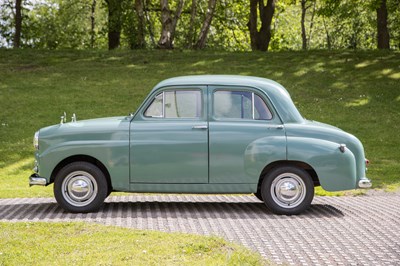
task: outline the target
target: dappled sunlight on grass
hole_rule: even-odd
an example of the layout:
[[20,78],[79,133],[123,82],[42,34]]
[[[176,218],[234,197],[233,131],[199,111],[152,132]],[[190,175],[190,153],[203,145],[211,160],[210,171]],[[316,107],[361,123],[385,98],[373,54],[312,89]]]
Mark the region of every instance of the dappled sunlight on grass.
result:
[[115,61],[124,60],[124,57],[120,56],[121,57],[111,56],[109,57],[108,57],[105,59],[103,60],[108,61]]
[[365,105],[369,103],[370,102],[370,98],[366,97],[361,97],[358,99],[356,99],[350,102],[345,104],[346,107],[357,107]]
[[383,75],[387,75],[386,76],[392,73],[393,71],[393,69],[384,69],[379,72]]
[[[2,187],[8,187],[6,195],[19,196],[38,195],[38,191],[43,191],[41,187],[28,188],[27,179],[32,172],[33,160],[32,138],[35,131],[44,126],[59,123],[61,114],[67,110],[69,120],[72,113],[76,113],[79,119],[125,115],[136,110],[150,90],[161,80],[175,76],[207,74],[238,74],[265,77],[281,83],[289,92],[304,117],[334,125],[354,134],[363,142],[367,156],[372,162],[368,174],[373,180],[374,187],[393,184],[398,184],[400,169],[400,153],[397,134],[400,130],[400,97],[399,93],[400,69],[400,53],[396,52],[364,51],[355,51],[259,52],[234,53],[215,51],[163,51],[159,50],[76,51],[45,51],[25,49],[21,50],[0,50],[0,73],[3,73],[0,84],[0,168],[0,197],[4,197]],[[45,187],[46,193],[51,196],[51,188]]]
[[388,184],[383,186],[384,191],[389,192],[396,192],[400,190],[399,187],[400,189],[400,182],[395,182],[397,183]]
[[34,164],[34,160],[33,157],[31,158],[22,159],[18,161],[0,169],[0,198],[13,198],[17,197],[21,198],[30,197],[53,197],[52,186],[44,187],[29,187],[28,177],[33,173],[32,169]]
[[197,62],[192,64],[193,67],[204,66],[206,66],[208,64],[207,61],[199,61]]
[[315,195],[320,196],[359,196],[366,195],[366,193],[370,190],[366,189],[357,189],[342,191],[334,192],[330,192],[325,190],[321,187],[316,187],[315,190]]
[[29,164],[29,169],[22,169],[11,171],[7,174],[4,174],[2,168],[0,168],[0,192],[0,198],[19,198],[42,197],[53,197],[53,186],[51,185],[46,187],[38,186],[34,186],[30,187],[28,179],[33,172],[31,169],[33,164]]
[[316,187],[315,190],[315,195],[320,196],[341,196],[345,195],[345,192],[340,191],[338,192],[330,192],[325,190],[321,187]]
[[368,60],[364,61],[355,65],[355,68],[361,69],[359,68],[365,68],[373,65],[374,64],[378,63],[378,60]]
[[400,80],[400,72],[395,73],[391,74],[388,76],[393,79]]
[[214,236],[205,237],[192,234],[157,232],[131,229],[87,223],[46,223],[40,222],[28,223],[24,222],[14,223],[1,222],[0,227],[0,265],[161,265],[267,265],[267,261],[263,260],[260,255],[243,247]]
[[130,64],[126,66],[127,68],[132,69],[144,69],[147,67],[133,64]]
[[301,69],[299,70],[294,73],[293,72],[294,76],[299,77],[301,77],[307,74],[309,72],[305,69]]
[[339,89],[344,90],[348,88],[348,83],[346,82],[338,81],[333,83],[332,83],[331,87],[337,89]]
[[7,175],[14,174],[22,170],[26,170],[28,166],[29,167],[33,168],[34,159],[33,158],[27,158],[11,164],[5,167],[1,168],[1,171],[3,175]]

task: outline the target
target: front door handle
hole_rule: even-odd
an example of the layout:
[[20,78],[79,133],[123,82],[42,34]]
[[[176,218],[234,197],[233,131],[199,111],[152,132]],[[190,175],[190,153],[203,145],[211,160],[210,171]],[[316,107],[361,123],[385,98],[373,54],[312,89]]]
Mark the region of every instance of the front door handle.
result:
[[205,129],[208,129],[208,126],[204,125],[199,125],[197,126],[193,126],[192,129],[203,129],[201,130]]

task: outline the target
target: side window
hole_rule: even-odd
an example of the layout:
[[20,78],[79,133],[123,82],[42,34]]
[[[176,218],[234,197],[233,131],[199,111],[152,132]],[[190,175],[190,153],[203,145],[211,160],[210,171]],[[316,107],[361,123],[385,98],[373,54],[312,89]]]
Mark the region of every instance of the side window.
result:
[[170,91],[165,91],[159,94],[155,97],[150,105],[146,110],[144,114],[146,117],[161,118],[197,118],[201,117],[202,111],[202,99],[200,90],[174,90]]
[[163,117],[163,93],[159,94],[155,97],[150,105],[147,109],[145,113],[145,116],[148,117],[159,117],[159,118]]
[[218,119],[243,119],[264,120],[268,120],[272,119],[272,115],[269,109],[263,99],[256,94],[252,92],[244,91],[230,91],[215,91],[213,97],[213,107],[214,117]]

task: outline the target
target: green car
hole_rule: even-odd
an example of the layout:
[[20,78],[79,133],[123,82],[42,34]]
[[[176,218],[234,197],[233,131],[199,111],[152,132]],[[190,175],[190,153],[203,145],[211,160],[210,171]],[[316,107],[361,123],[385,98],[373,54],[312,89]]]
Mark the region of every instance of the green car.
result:
[[254,193],[273,213],[290,215],[300,213],[309,207],[314,196],[314,186],[320,186],[328,191],[335,191],[371,187],[371,182],[366,177],[366,160],[361,142],[354,136],[330,125],[304,119],[298,111],[285,88],[273,81],[258,77],[218,75],[201,75],[171,78],[157,84],[133,115],[77,121],[74,114],[71,122],[66,122],[64,116],[59,124],[43,128],[36,132],[34,138],[36,165],[29,181],[30,185],[48,185],[54,182],[54,195],[59,205],[69,212],[91,212],[99,209],[108,195],[113,191],[157,193]]

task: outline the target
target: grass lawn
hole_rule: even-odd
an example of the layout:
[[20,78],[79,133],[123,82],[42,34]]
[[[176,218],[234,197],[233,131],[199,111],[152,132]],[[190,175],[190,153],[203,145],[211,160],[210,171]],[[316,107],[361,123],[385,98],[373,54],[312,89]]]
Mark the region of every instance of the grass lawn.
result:
[[[73,112],[81,119],[121,115],[125,115],[135,110],[156,83],[166,78],[182,75],[197,74],[236,74],[266,77],[277,81],[287,88],[300,111],[305,118],[332,124],[354,134],[363,142],[367,157],[371,162],[368,173],[373,182],[375,188],[394,189],[400,187],[400,153],[398,136],[400,131],[400,53],[394,52],[364,51],[355,52],[343,51],[282,52],[276,53],[239,53],[204,51],[96,51],[70,51],[0,50],[0,197],[33,197],[52,196],[52,186],[28,188],[28,177],[33,166],[33,153],[32,140],[34,132],[44,126],[59,123],[60,116],[65,110],[70,118]],[[318,194],[324,194],[323,190],[318,190]]]
[[259,255],[244,248],[216,237],[206,237],[177,233],[171,234],[153,231],[145,231],[83,223],[22,223],[0,223],[0,265],[141,265],[268,265]]

